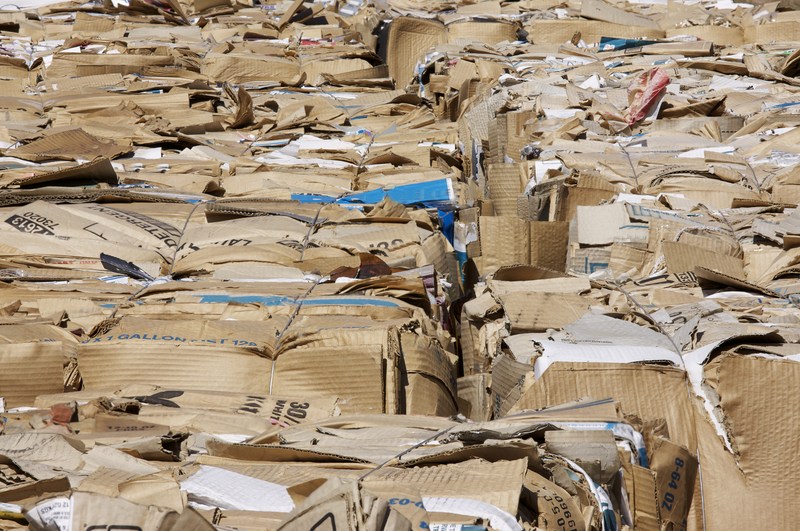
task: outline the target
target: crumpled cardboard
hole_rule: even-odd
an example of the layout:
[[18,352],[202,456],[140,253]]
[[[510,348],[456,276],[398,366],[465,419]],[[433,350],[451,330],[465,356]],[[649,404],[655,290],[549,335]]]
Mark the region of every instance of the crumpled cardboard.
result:
[[760,4],[717,2],[654,4],[585,0],[581,3],[360,1],[337,3],[139,0],[87,5],[39,0],[0,11],[0,344],[0,528],[45,525],[46,513],[62,512],[60,529],[115,525],[154,529],[285,529],[333,526],[350,529],[714,529],[793,526],[795,499],[792,390],[797,387],[798,202],[797,21],[791,2]]

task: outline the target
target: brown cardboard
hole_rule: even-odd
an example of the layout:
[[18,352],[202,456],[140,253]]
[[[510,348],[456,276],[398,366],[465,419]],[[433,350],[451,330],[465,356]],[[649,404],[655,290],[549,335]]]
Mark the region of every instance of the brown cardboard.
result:
[[[658,28],[639,26],[635,24],[629,26],[610,22],[579,20],[534,20],[527,28],[528,33],[534,36],[534,42],[539,43],[559,44],[569,41],[576,32],[579,32],[586,43],[597,43],[602,36],[613,35],[622,38],[663,38],[665,35],[664,31]],[[636,17],[637,23],[640,18]]]
[[698,462],[696,455],[686,449],[667,440],[659,440],[654,451],[651,466],[655,471],[657,499],[659,514],[663,525],[680,527],[687,525],[687,520],[697,473]]
[[566,261],[568,237],[568,222],[547,222],[533,221],[531,225],[531,251],[530,264],[555,271],[565,271]]
[[14,407],[31,404],[36,395],[45,393],[60,392],[64,390],[66,373],[65,369],[75,357],[76,339],[67,332],[54,326],[30,324],[32,325],[12,325],[0,327],[0,340],[4,344],[0,349],[0,356],[4,369],[0,375],[0,394],[5,400],[6,407]]
[[678,242],[664,242],[662,247],[669,272],[677,274],[692,271],[697,267],[703,267],[715,270],[734,278],[744,279],[744,265],[742,259],[707,250],[703,248]]
[[[244,323],[219,326],[212,322],[199,321],[178,323],[137,319],[123,319],[118,325],[105,330],[81,345],[78,355],[78,365],[87,388],[105,388],[135,383],[153,384],[178,388],[229,391],[235,390],[260,394],[268,390],[271,362],[258,351],[264,348],[269,340],[262,335],[248,333],[255,332],[255,327],[249,327]],[[174,361],[171,370],[155,362],[167,355]]]
[[99,157],[91,162],[64,169],[51,172],[46,172],[32,177],[17,179],[11,182],[10,185],[25,188],[35,187],[42,184],[58,183],[64,185],[73,185],[106,183],[113,185],[118,184],[118,177],[109,159],[103,157]]
[[612,431],[593,431],[589,432],[565,430],[545,432],[545,440],[548,451],[564,456],[574,461],[579,465],[599,484],[608,484],[613,479],[620,467],[620,463],[615,440]]
[[[791,503],[793,484],[787,482],[785,490],[766,480],[768,472],[758,466],[768,459],[767,455],[781,455],[787,464],[795,457],[786,447],[792,437],[793,424],[782,424],[782,419],[788,415],[787,404],[782,397],[780,382],[793,379],[796,368],[792,362],[759,358],[734,356],[724,359],[720,367],[720,394],[727,425],[731,430],[732,439],[737,448],[738,458],[727,453],[707,421],[698,418],[698,439],[700,446],[700,472],[703,489],[706,525],[712,529],[722,529],[732,522],[733,503],[740,509],[750,507],[765,496],[782,503]],[[771,525],[783,526],[790,516],[781,510],[762,516]],[[767,443],[771,448],[771,454],[759,453]],[[776,439],[767,434],[781,431],[782,435]],[[756,409],[743,409],[745,402],[752,404]],[[747,437],[745,433],[761,433],[761,436]],[[796,469],[790,466],[784,470],[789,474]],[[748,520],[756,516],[744,516]],[[745,388],[749,398],[744,397]],[[778,445],[772,448],[772,442]]]
[[329,480],[287,518],[279,529],[292,529],[297,528],[322,529],[326,526],[332,529],[382,531],[391,529],[410,530],[412,524],[384,499],[376,498],[367,490],[360,490],[357,483]]
[[549,328],[559,328],[578,319],[589,310],[587,301],[579,295],[572,293],[516,291],[500,297],[500,301],[513,333],[543,331]]
[[523,496],[529,506],[538,513],[539,525],[560,530],[572,529],[579,530],[586,529],[583,517],[580,513],[580,508],[571,495],[560,486],[532,471],[527,471],[525,479],[525,488]]
[[[495,20],[490,20],[479,17],[467,20],[458,20],[447,24],[447,32],[449,42],[456,42],[466,40],[474,40],[491,45],[506,41],[512,41],[516,39],[517,33],[517,25],[510,21],[493,19]],[[487,13],[484,12],[476,14],[483,15]]]
[[405,398],[406,402],[406,411],[410,414],[430,414],[440,416],[450,416],[456,414],[457,410],[456,402],[457,398],[456,365],[453,359],[448,359],[447,353],[437,344],[429,339],[410,334],[401,334],[401,344],[407,373],[409,380]]
[[299,63],[295,60],[275,56],[265,57],[250,53],[232,51],[228,53],[210,53],[204,59],[201,69],[202,74],[212,80],[227,81],[237,83],[243,83],[257,81],[285,82],[291,85],[298,83],[303,79],[303,75]]
[[[644,420],[665,419],[671,440],[690,449],[696,448],[697,442],[694,433],[694,408],[689,398],[685,373],[680,369],[663,367],[594,363],[558,363],[551,366],[538,381],[528,383],[519,401],[512,410],[534,409],[589,396],[613,396],[620,401],[623,412],[637,415]],[[650,392],[653,387],[663,391],[656,396]]]
[[[302,335],[287,341],[278,351],[270,372],[265,372],[269,392],[280,395],[294,395],[311,391],[313,396],[329,396],[341,398],[340,407],[343,412],[380,412],[391,413],[402,411],[401,395],[404,372],[401,365],[400,344],[396,329],[379,329],[324,330],[309,336]],[[319,363],[322,359],[336,360],[333,366]],[[360,344],[359,350],[355,351],[351,348],[352,344]],[[355,374],[361,375],[356,382],[352,379]]]
[[632,505],[634,509],[634,523],[637,529],[661,529],[655,480],[655,475],[651,470],[635,465],[630,465],[630,478],[626,475],[627,483],[632,485],[625,488],[632,499]]
[[114,498],[97,494],[76,492],[70,497],[56,498],[42,502],[27,513],[27,517],[45,525],[55,521],[71,530],[75,530],[101,526],[120,526],[137,527],[164,531],[176,529],[183,529],[200,531],[213,529],[213,526],[190,509],[179,515],[177,512],[154,506],[145,506],[132,503],[120,498]]
[[477,421],[482,421],[489,420],[491,416],[490,394],[488,390],[490,389],[490,375],[483,373],[478,375],[466,376],[458,379],[458,396],[457,398],[458,408],[467,418]]
[[[45,395],[37,396],[35,403],[38,407],[47,407],[72,400],[89,401],[107,398],[112,400],[135,401],[142,405],[138,413],[138,419],[146,419],[158,423],[163,419],[179,422],[177,418],[191,418],[202,415],[213,417],[213,412],[257,417],[270,423],[285,426],[296,424],[310,420],[320,420],[338,413],[335,400],[314,399],[309,402],[295,398],[219,391],[164,388],[145,384],[133,384],[117,388],[79,391],[67,394]],[[300,403],[306,407],[292,407],[291,403]]]
[[510,216],[481,216],[479,222],[480,237],[482,242],[483,274],[491,273],[501,266],[519,264],[526,264],[530,259],[530,230],[529,223]]
[[83,462],[82,453],[86,448],[80,441],[57,434],[49,433],[18,433],[0,435],[0,453],[5,456],[18,461],[24,461],[51,467],[60,467],[65,470],[77,470]]
[[[13,407],[30,403],[37,394],[62,391],[64,386],[64,355],[62,347],[57,344],[35,343],[23,343],[5,346],[0,357],[5,368],[0,379],[0,385],[3,389],[2,394],[8,406]],[[27,376],[35,367],[35,376],[31,379]]]
[[134,245],[140,241],[122,232],[103,225],[95,221],[76,214],[65,208],[50,204],[44,201],[36,201],[28,205],[5,211],[0,227],[4,230],[14,230],[29,234],[35,234],[65,238],[84,238],[115,241]]
[[55,159],[60,160],[75,160],[99,157],[112,158],[130,151],[130,146],[120,145],[99,139],[79,129],[74,129],[51,134],[21,147],[7,152],[8,155],[27,160],[36,161],[42,161]]
[[395,79],[399,86],[403,86],[408,83],[413,76],[414,69],[421,56],[432,46],[443,43],[446,39],[447,31],[442,23],[437,21],[420,19],[408,17],[399,17],[393,20],[389,30],[387,48],[387,56],[386,61],[389,67],[389,75]]
[[626,26],[641,26],[650,29],[659,29],[659,25],[654,21],[648,18],[637,16],[631,13],[612,6],[602,1],[592,0],[581,2],[581,15],[585,18]]
[[113,227],[122,232],[129,234],[157,247],[177,247],[181,234],[181,230],[170,223],[121,207],[98,204],[90,204],[88,205],[75,205],[67,207],[73,212],[90,219],[96,220],[106,226]]
[[693,26],[670,29],[666,30],[666,36],[671,37],[679,35],[693,35],[703,40],[712,42],[719,45],[737,46],[743,44],[744,38],[744,33],[742,28],[717,26],[708,25],[706,26]]
[[519,166],[515,164],[491,164],[488,171],[489,187],[489,196],[492,200],[496,215],[501,216],[512,216],[516,215],[516,204],[518,196],[525,186],[519,170]]
[[506,416],[514,406],[520,402],[520,398],[528,380],[533,378],[533,374],[531,364],[520,362],[508,355],[499,355],[492,364],[491,399],[493,416],[498,417]]
[[367,488],[388,498],[394,497],[392,492],[400,485],[405,492],[416,491],[423,497],[462,498],[481,501],[492,505],[511,514],[516,514],[523,480],[527,467],[527,460],[503,461],[492,463],[476,460],[472,462],[397,470],[388,470],[381,474],[374,474],[364,479],[362,483]]

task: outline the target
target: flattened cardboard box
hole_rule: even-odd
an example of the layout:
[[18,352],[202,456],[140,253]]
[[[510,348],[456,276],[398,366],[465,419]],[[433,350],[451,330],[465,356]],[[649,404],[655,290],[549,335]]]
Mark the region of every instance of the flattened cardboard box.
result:
[[65,529],[69,531],[76,531],[95,528],[104,529],[117,527],[123,529],[149,529],[161,531],[184,529],[194,531],[210,531],[215,528],[191,509],[187,509],[181,514],[162,507],[139,505],[120,498],[114,498],[93,493],[76,492],[68,497],[53,498],[41,502],[25,514],[28,518],[43,528],[49,528],[54,525],[59,529]]
[[287,338],[276,352],[268,383],[268,389],[271,394],[291,396],[303,394],[341,398],[339,405],[343,413],[364,412],[396,413],[404,411],[403,385],[407,377],[403,362],[399,336],[396,327],[384,328],[347,328],[320,330],[309,334],[303,333]]
[[78,366],[87,389],[99,389],[135,383],[152,384],[178,389],[252,393],[285,396],[316,396],[338,398],[343,412],[393,412],[404,408],[402,396],[406,374],[400,363],[402,355],[396,330],[383,328],[328,329],[309,333],[300,329],[274,352],[276,329],[264,323],[236,321],[161,321],[127,317],[115,324],[98,329],[92,338],[81,344],[78,356]]
[[268,396],[263,394],[166,388],[145,384],[133,384],[118,388],[79,391],[70,393],[37,396],[35,406],[42,408],[48,408],[55,404],[64,403],[74,400],[80,404],[104,398],[121,401],[132,400],[141,404],[137,418],[163,424],[162,420],[172,420],[203,415],[213,416],[215,412],[239,415],[254,416],[280,426],[290,426],[298,423],[325,419],[339,413],[335,399]]
[[181,389],[192,389],[218,391],[240,391],[258,394],[268,390],[271,361],[264,350],[271,344],[267,327],[253,323],[226,321],[158,321],[134,318],[124,318],[117,324],[100,330],[90,339],[81,344],[78,356],[78,366],[87,389],[105,388],[136,383],[152,384]]

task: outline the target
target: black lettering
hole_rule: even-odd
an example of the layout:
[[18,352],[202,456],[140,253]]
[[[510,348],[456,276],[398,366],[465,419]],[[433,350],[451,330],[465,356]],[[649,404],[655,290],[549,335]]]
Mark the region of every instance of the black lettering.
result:
[[47,226],[17,215],[12,215],[4,221],[19,231],[31,234],[41,234],[53,236],[54,232]]
[[142,229],[148,233],[152,234],[167,245],[173,247],[177,246],[177,242],[175,238],[180,238],[180,232],[177,228],[153,218],[141,214],[130,212],[126,212],[111,208],[98,205],[92,205],[87,208],[110,216]]

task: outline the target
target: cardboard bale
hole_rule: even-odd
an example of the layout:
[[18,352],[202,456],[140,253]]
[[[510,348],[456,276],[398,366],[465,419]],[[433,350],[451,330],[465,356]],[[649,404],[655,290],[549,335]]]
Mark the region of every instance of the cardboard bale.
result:
[[[161,321],[133,318],[122,318],[119,322],[100,327],[93,336],[80,346],[78,354],[78,366],[87,389],[98,389],[135,383],[152,384],[179,388],[218,391],[242,391],[259,394],[268,391],[271,362],[266,351],[275,343],[268,328],[244,322],[222,321]],[[169,366],[159,362],[166,356],[172,361]]]
[[274,362],[263,373],[265,385],[269,392],[281,395],[293,395],[308,393],[312,396],[333,397],[341,398],[340,407],[343,412],[379,412],[392,413],[404,410],[402,383],[406,376],[402,361],[400,338],[395,328],[330,329],[308,334],[299,334],[283,343],[276,352]]

